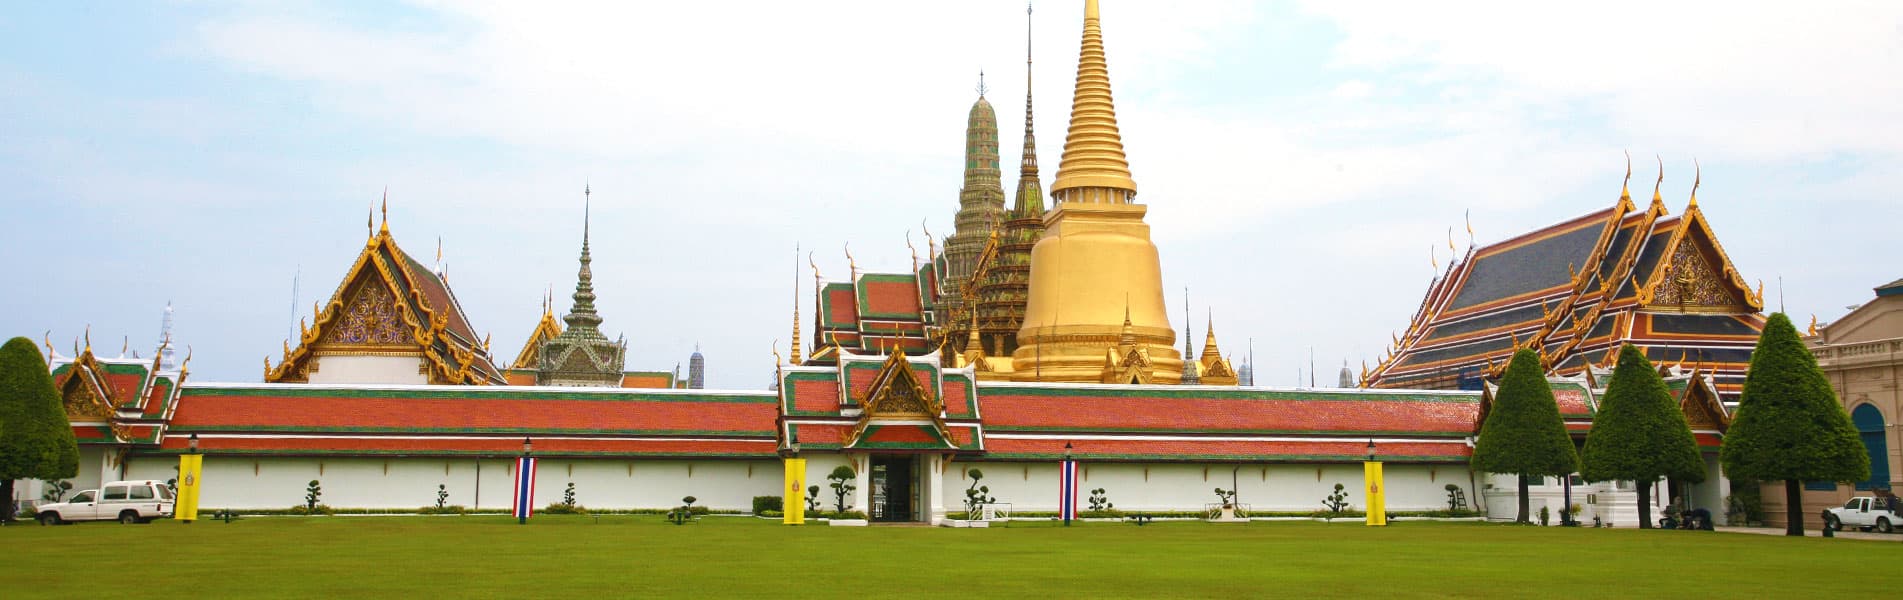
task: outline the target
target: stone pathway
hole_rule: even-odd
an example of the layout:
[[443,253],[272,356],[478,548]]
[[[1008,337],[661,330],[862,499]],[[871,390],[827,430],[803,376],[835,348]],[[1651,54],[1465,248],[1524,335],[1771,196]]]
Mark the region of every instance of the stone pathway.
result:
[[[1835,538],[1899,542],[1903,542],[1903,533],[1896,533],[1886,534],[1874,532],[1862,532],[1851,530],[1835,532]],[[1743,533],[1765,535],[1785,535],[1785,530],[1781,528],[1755,527],[1716,527],[1716,532]],[[1821,529],[1807,527],[1805,533],[1806,537],[1822,537]]]

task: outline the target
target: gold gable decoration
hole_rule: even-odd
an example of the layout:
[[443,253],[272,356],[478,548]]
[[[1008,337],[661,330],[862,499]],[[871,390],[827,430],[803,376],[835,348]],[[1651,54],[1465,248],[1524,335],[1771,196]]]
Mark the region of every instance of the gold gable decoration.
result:
[[[264,362],[264,381],[268,383],[307,383],[318,355],[409,355],[422,357],[431,384],[457,384],[484,385],[492,383],[486,373],[475,370],[475,361],[488,359],[454,341],[447,331],[450,307],[433,307],[414,282],[417,278],[404,263],[409,261],[390,234],[386,223],[367,242],[329,301],[312,306],[314,315],[308,327],[300,320],[299,344],[294,348],[286,340],[279,363],[273,366],[268,356]],[[454,359],[459,366],[452,366],[447,359]],[[387,263],[378,256],[392,257]],[[407,288],[408,294],[395,293]]]
[[943,409],[940,399],[926,386],[920,383],[904,352],[893,352],[888,355],[878,374],[874,378],[862,403],[863,408],[858,420],[845,439],[844,447],[856,446],[871,426],[883,421],[902,421],[914,424],[921,420],[926,421],[946,440],[952,439],[942,417]]
[[404,345],[411,340],[399,314],[396,298],[387,287],[372,279],[365,279],[361,283],[334,326],[329,329],[321,341],[326,345],[361,345],[365,346]]
[[1639,293],[1638,301],[1649,309],[1685,312],[1722,312],[1742,309],[1753,312],[1762,310],[1762,296],[1752,292],[1723,251],[1698,207],[1694,203],[1687,210],[1669,242],[1666,263],[1655,271]]
[[66,379],[59,383],[63,406],[69,421],[96,421],[107,425],[119,442],[131,438],[131,432],[126,426],[115,419],[115,413],[118,402],[112,395],[112,391],[103,377],[103,369],[88,346],[71,364]]

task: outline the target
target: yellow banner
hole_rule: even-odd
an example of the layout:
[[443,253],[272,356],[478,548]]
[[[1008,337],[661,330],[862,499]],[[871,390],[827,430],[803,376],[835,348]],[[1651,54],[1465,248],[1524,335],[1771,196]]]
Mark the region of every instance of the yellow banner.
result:
[[783,501],[783,524],[800,525],[804,523],[804,516],[806,489],[806,459],[800,458],[785,458],[785,493]]
[[1383,471],[1383,463],[1374,461],[1364,462],[1364,480],[1366,484],[1365,492],[1367,496],[1366,522],[1367,526],[1385,526],[1387,522],[1385,511],[1385,493]]
[[178,483],[176,493],[174,519],[188,522],[196,520],[202,481],[202,454],[186,454],[181,456]]

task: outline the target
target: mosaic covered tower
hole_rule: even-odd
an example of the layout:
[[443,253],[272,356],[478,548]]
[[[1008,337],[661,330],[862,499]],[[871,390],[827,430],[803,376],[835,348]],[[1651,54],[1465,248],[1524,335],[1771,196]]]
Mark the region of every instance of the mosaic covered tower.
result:
[[960,193],[960,208],[955,215],[955,232],[946,239],[945,248],[946,267],[939,304],[946,317],[944,323],[967,323],[967,296],[975,296],[977,290],[972,275],[1004,212],[1004,193],[1002,189],[996,112],[985,98],[981,73],[978,99],[968,113],[963,184]]
[[1031,85],[1031,48],[1027,18],[1027,52],[1025,125],[1019,177],[1013,206],[1006,215],[997,239],[996,253],[986,268],[978,293],[978,329],[988,354],[1008,357],[1018,347],[1017,334],[1022,325],[1029,292],[1031,252],[1044,231],[1044,202],[1035,147]]
[[1160,383],[1179,383],[1184,365],[1181,353],[1172,347],[1175,334],[1168,321],[1162,294],[1159,256],[1143,218],[1148,208],[1135,202],[1136,187],[1129,170],[1115,116],[1097,2],[1088,0],[1068,135],[1052,196],[1055,206],[1045,217],[1045,232],[1032,251],[1028,302],[1012,360],[1015,380],[1099,382],[1107,372],[1105,352],[1126,345],[1140,352],[1151,370],[1143,379]]
[[[578,387],[622,387],[624,374],[625,342],[609,340],[598,330],[602,320],[594,306],[596,296],[593,290],[589,239],[588,208],[585,200],[584,231],[576,291],[572,296],[574,302],[570,312],[562,318],[568,327],[542,346],[537,381],[539,385]],[[591,194],[585,189],[585,198]]]

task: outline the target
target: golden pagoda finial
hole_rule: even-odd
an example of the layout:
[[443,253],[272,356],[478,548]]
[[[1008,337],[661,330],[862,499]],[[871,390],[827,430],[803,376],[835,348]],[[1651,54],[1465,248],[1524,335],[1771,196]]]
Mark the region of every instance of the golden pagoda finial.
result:
[[1471,222],[1471,209],[1467,209],[1464,213],[1464,218],[1466,230],[1469,235],[1470,249],[1475,245],[1475,234]]
[[1662,187],[1663,173],[1662,157],[1655,156],[1659,166],[1658,178],[1655,184],[1655,189],[1654,196],[1652,200],[1652,208],[1656,210],[1663,210],[1663,201],[1660,191]]
[[845,255],[848,259],[849,263],[850,277],[852,281],[856,282],[858,273],[855,260],[853,256],[850,252],[849,241],[843,245]]
[[821,278],[821,274],[814,260],[814,251],[808,251],[808,262],[813,274],[815,281],[815,291],[817,294]]
[[1807,335],[1813,337],[1818,335],[1818,319],[1815,313],[1812,313],[1810,320]]
[[92,351],[90,343],[90,326],[88,323],[85,327],[83,335],[84,335],[85,344],[83,353],[90,354]]
[[[800,320],[799,279],[797,269],[799,246],[796,242],[794,287],[793,294],[793,316],[791,346],[790,351],[792,359],[791,364],[798,365],[802,360],[801,324]],[[777,361],[777,341],[776,344],[775,342]]]
[[911,258],[911,268],[915,271],[918,267],[917,256],[916,249],[910,238],[910,232],[908,228],[905,233],[905,239]]
[[936,261],[937,252],[935,243],[935,239],[930,232],[928,227],[927,220],[921,219],[921,225],[922,231],[928,242],[928,251],[927,262]]
[[1630,155],[1629,150],[1625,151],[1626,165],[1626,171],[1622,186],[1621,198],[1622,202],[1630,200],[1629,187],[1629,183],[1632,173]]
[[1056,180],[1050,191],[1057,202],[1131,203],[1136,193],[1136,185],[1131,177],[1116,119],[1102,37],[1099,6],[1096,0],[1086,0],[1082,38],[1068,135]]
[[1696,158],[1694,158],[1695,170],[1695,177],[1694,184],[1691,190],[1688,208],[1688,211],[1697,208],[1698,204],[1696,193],[1702,179],[1702,169]]
[[383,193],[381,208],[382,218],[379,230],[380,233],[387,234],[389,231],[387,223],[388,219],[387,185]]

